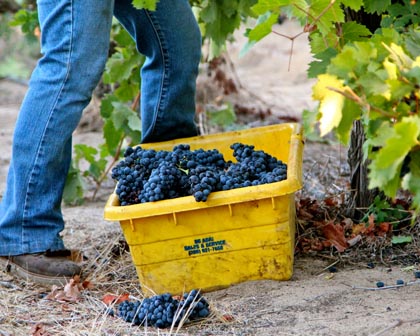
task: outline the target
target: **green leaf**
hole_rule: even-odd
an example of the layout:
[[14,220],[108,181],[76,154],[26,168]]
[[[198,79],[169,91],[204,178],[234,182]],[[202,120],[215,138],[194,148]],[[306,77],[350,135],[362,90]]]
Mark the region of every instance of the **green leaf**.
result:
[[409,164],[409,173],[404,176],[402,183],[402,187],[406,190],[410,191],[413,195],[412,203],[419,212],[420,208],[420,154],[419,150],[414,152],[411,152],[410,157],[411,155],[411,160]]
[[259,17],[257,24],[252,30],[248,31],[247,35],[250,41],[258,41],[262,39],[264,37],[271,33],[272,29],[272,26],[277,22],[278,14],[274,13],[267,12],[267,13]]
[[129,121],[132,117],[136,117],[139,121],[136,125],[138,125],[137,126],[141,124],[139,118],[137,114],[129,107],[125,104],[120,102],[115,102],[112,104],[114,108],[114,111],[111,117],[114,123],[115,128],[118,129],[126,129],[129,125]]
[[110,118],[114,109],[113,103],[118,101],[117,97],[116,97],[112,94],[108,94],[102,99],[100,109],[101,116],[105,119]]
[[92,178],[96,181],[98,181],[104,171],[105,171],[107,163],[107,160],[102,158],[103,159],[99,159],[91,163],[88,170],[89,176],[94,177]]
[[134,41],[132,37],[130,35],[127,30],[123,29],[120,25],[118,25],[118,29],[116,29],[116,33],[112,36],[112,38],[119,46],[123,46],[126,47],[130,45],[134,45]]
[[366,72],[366,68],[371,65],[378,55],[378,51],[375,44],[371,42],[363,42],[357,41],[352,44],[347,44],[337,56],[331,59],[331,63],[327,70],[328,72],[346,80],[354,79],[358,74],[363,74]]
[[407,51],[413,56],[415,56],[420,55],[420,31],[411,29],[407,32],[405,43]]
[[232,17],[236,15],[238,11],[238,2],[236,1],[225,1],[223,4],[222,10],[225,16],[226,15],[228,17]]
[[349,142],[350,136],[354,121],[359,119],[362,113],[361,107],[357,104],[351,100],[346,99],[343,106],[342,113],[342,117],[337,127],[336,128],[336,132],[339,140],[344,144],[348,144]]
[[152,11],[156,10],[156,6],[159,1],[160,0],[133,0],[132,3],[135,8],[140,9],[145,9],[152,10]]
[[393,132],[392,127],[389,123],[379,119],[374,120],[370,120],[369,124],[365,129],[366,134],[367,138],[363,145],[365,156],[365,160],[369,155],[371,153],[371,149],[375,147],[379,147],[380,148],[385,146],[388,139],[389,135]]
[[280,7],[289,5],[294,2],[291,0],[258,0],[257,4],[254,5],[251,9],[257,14],[263,14],[269,11],[274,12],[278,12]]
[[144,61],[144,57],[138,54],[130,54],[128,58],[123,55],[124,49],[119,49],[119,52],[113,54],[108,60],[106,66],[106,72],[107,76],[104,77],[104,81],[106,84],[116,82],[118,82],[129,79],[133,74],[135,69],[135,75],[138,75],[138,70]]
[[412,241],[412,236],[408,236],[402,235],[400,236],[393,236],[391,240],[392,244],[400,244],[411,243]]
[[364,0],[364,8],[367,13],[375,13],[379,14],[384,13],[391,4],[391,0]]
[[258,16],[258,13],[255,13],[252,8],[258,1],[259,0],[240,0],[238,6],[238,11],[240,12],[243,17],[248,18],[248,17],[253,18]]
[[208,111],[207,113],[209,118],[210,123],[217,125],[226,127],[231,125],[235,122],[236,118],[236,117],[232,104],[229,103],[220,109],[212,111]]
[[316,78],[317,76],[327,72],[327,68],[331,61],[331,59],[337,55],[337,50],[333,48],[328,48],[323,51],[314,55],[314,57],[313,55],[314,61],[310,62],[308,69],[308,77],[311,78]]
[[398,79],[391,79],[387,81],[387,83],[390,89],[391,95],[391,99],[395,100],[399,100],[405,98],[409,98],[411,94],[412,91],[414,91],[414,86],[410,83],[405,83]]
[[[257,42],[258,41],[253,41],[247,40],[247,41],[241,50],[240,49],[239,58],[240,58],[246,55],[253,47]],[[250,29],[248,29],[245,34],[246,35],[247,35]]]
[[75,157],[76,163],[77,165],[82,158],[86,160],[87,162],[92,163],[96,161],[95,157],[98,152],[99,151],[95,148],[91,146],[89,146],[85,144],[76,144],[75,146],[74,144]]
[[420,66],[417,66],[413,68],[406,73],[407,78],[414,82],[418,84],[420,83]]
[[346,43],[352,41],[358,41],[365,40],[371,36],[372,34],[369,29],[365,26],[361,24],[357,23],[353,21],[349,21],[351,22],[346,22],[342,24],[343,38]]
[[319,115],[318,110],[308,110],[306,109],[302,111],[302,119],[303,133],[305,134],[305,138],[311,141],[321,142],[325,140],[319,136],[319,131],[317,127],[318,123],[318,119]]
[[104,124],[103,129],[103,133],[106,145],[110,154],[115,156],[116,151],[121,139],[123,136],[123,132],[124,131],[115,129],[113,121],[111,119],[107,119]]
[[[331,0],[318,0],[312,2],[310,6],[309,13],[311,18],[319,18],[319,20],[315,23],[320,33],[325,36],[332,31],[330,30],[335,30],[335,24],[344,22],[345,17],[343,10],[339,1],[337,1],[331,6]],[[322,13],[322,16],[319,14]]]
[[391,24],[386,23],[391,27],[402,32],[406,31],[406,28],[411,25],[418,25],[420,21],[420,15],[419,17],[420,9],[420,3],[411,1],[405,0],[404,4],[399,3],[395,3],[387,9],[387,13],[391,19]]
[[209,1],[205,7],[200,11],[200,18],[203,22],[208,23],[210,23],[216,21],[218,17],[218,6],[216,1]]
[[337,76],[341,78],[346,79],[354,77],[354,71],[358,65],[357,56],[357,50],[352,46],[346,46],[338,55],[332,58],[327,70],[328,72]]
[[334,50],[335,50],[337,54],[339,50],[337,49],[338,41],[338,36],[336,32],[328,34],[329,35],[322,35],[317,31],[315,31],[310,34],[310,48],[312,53],[316,55],[317,54],[319,54],[323,52],[328,48],[330,48]]
[[343,5],[352,9],[355,11],[356,11],[360,10],[363,5],[364,0],[342,0],[342,3]]
[[141,134],[141,122],[138,113],[134,111],[129,107],[125,104],[118,102],[113,102],[114,111],[110,119],[113,121],[113,125],[116,130],[120,130],[129,137],[131,138],[135,145],[140,142]]
[[377,73],[371,72],[366,72],[365,74],[361,75],[358,81],[363,87],[363,90],[369,95],[381,95],[389,99],[390,94],[389,87],[385,81],[383,79],[379,77]]
[[84,195],[84,184],[79,170],[74,166],[74,162],[72,162],[66,180],[63,195],[63,200],[65,204],[70,205],[81,205],[84,201],[83,197]]
[[135,79],[129,78],[130,82],[126,80],[123,81],[119,83],[119,88],[115,89],[114,94],[118,101],[125,102],[132,102],[138,93],[140,89],[139,87],[139,83],[134,83]]
[[35,29],[35,28],[39,26],[38,17],[38,13],[36,10],[32,11],[24,9],[22,9],[15,13],[14,18],[14,19],[9,22],[10,27],[11,26],[21,26],[21,29],[23,33],[32,35],[34,33]]
[[369,175],[370,180],[369,187],[372,188],[378,187],[383,189],[386,194],[390,197],[394,197],[400,184],[400,170],[404,159],[413,147],[417,145],[420,132],[420,118],[416,116],[404,117],[400,122],[396,123],[387,136],[387,139],[384,145],[373,158],[371,163],[369,166],[370,170]]
[[[210,41],[210,58],[218,56],[225,46],[225,42],[234,31],[240,27],[241,21],[241,13],[233,8],[236,7],[225,3],[225,2],[213,0],[214,1],[206,1],[201,5],[204,6],[199,12],[199,23],[203,23],[202,28],[205,34],[204,37]],[[227,5],[228,10],[224,9]]]

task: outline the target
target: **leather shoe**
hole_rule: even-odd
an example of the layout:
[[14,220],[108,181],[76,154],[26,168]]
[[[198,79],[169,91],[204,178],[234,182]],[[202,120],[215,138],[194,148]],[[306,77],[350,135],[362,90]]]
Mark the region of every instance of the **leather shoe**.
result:
[[67,250],[63,250],[61,251],[48,251],[43,253],[27,254],[5,257],[0,257],[0,265],[6,272],[39,284],[48,285],[63,285],[76,275],[81,275],[81,267],[76,263],[70,259],[71,251]]

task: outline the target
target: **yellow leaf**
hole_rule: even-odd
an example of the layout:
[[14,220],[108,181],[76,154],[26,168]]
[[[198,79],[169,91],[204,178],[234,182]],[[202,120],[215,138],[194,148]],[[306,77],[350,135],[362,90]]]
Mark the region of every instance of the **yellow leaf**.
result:
[[417,56],[415,60],[412,64],[412,68],[419,67],[420,67],[420,56]]
[[397,67],[395,63],[390,62],[388,58],[386,58],[383,63],[384,67],[387,72],[389,80],[390,79],[397,79]]
[[333,128],[338,126],[342,118],[342,111],[345,97],[341,94],[335,91],[331,90],[331,88],[335,89],[339,91],[344,91],[345,86],[344,86],[342,81],[335,76],[326,74],[318,75],[318,81],[313,88],[313,98],[320,101],[320,105],[319,110],[321,114],[320,123],[320,135],[323,136],[330,132]]
[[413,61],[404,51],[402,47],[395,44],[396,43],[392,43],[390,44],[392,45],[388,46],[384,43],[381,44],[387,49],[390,54],[390,56],[394,61],[399,68],[402,69],[406,68],[410,69],[412,65]]

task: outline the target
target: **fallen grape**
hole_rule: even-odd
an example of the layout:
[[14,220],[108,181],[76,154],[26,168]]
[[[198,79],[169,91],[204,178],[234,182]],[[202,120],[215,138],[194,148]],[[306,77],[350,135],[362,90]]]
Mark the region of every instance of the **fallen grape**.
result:
[[380,288],[384,287],[385,286],[384,282],[380,281],[379,280],[376,284],[377,287]]
[[134,325],[143,326],[150,326],[158,328],[167,328],[172,325],[177,326],[183,321],[190,321],[202,318],[208,317],[210,313],[209,310],[209,305],[206,299],[196,290],[193,290],[188,293],[186,293],[179,299],[175,299],[168,293],[143,299],[142,301],[132,301],[126,300],[119,304],[117,308],[117,316]]

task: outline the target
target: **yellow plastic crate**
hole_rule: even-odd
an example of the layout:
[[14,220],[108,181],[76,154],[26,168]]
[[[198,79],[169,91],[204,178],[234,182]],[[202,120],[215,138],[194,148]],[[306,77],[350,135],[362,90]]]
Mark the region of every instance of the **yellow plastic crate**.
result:
[[152,295],[167,292],[177,294],[194,289],[200,289],[204,292],[222,288],[245,281],[262,279],[289,280],[293,273],[295,222],[295,210],[294,193],[302,187],[302,162],[303,142],[300,124],[288,123],[236,131],[141,145],[144,148],[159,150],[172,150],[175,145],[187,143],[193,149],[218,149],[224,156],[226,160],[234,160],[230,144],[238,142],[255,146],[256,150],[263,150],[288,164],[287,179],[279,182],[211,193],[206,202],[196,202],[193,196],[126,206],[119,206],[118,196],[114,193],[109,197],[104,210],[105,220],[119,221],[130,249],[144,295]]

